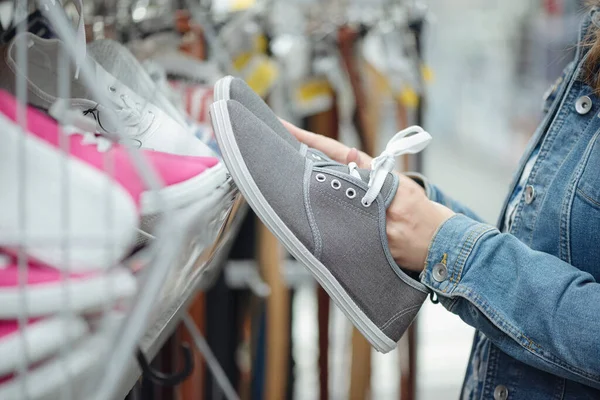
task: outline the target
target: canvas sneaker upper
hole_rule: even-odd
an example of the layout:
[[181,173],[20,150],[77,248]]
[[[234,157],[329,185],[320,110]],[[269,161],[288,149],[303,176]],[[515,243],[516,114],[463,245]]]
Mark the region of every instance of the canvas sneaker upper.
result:
[[390,251],[386,231],[386,212],[397,192],[399,181],[398,175],[392,173],[394,156],[421,150],[429,141],[431,137],[421,129],[415,127],[397,134],[382,155],[375,160],[370,170],[325,160],[317,161],[303,155],[249,110],[235,100],[216,102],[211,109],[213,122],[226,164],[236,183],[256,213],[294,256],[305,264],[328,293],[377,350],[384,352],[390,351],[411,323],[427,296],[428,290],[418,281],[407,275],[394,260]]
[[273,131],[280,137],[301,154],[311,158],[316,162],[323,161],[332,161],[330,157],[318,150],[307,146],[298,141],[287,129],[281,122],[277,116],[259,95],[242,79],[230,76],[228,76],[219,80],[215,85],[214,95],[215,101],[226,100],[233,100],[237,101],[262,121]]

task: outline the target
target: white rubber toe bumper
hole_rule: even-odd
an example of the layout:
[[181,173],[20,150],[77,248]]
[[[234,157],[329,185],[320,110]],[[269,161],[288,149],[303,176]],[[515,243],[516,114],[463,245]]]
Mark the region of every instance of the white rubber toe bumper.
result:
[[209,199],[214,191],[225,183],[227,179],[228,172],[223,163],[220,162],[193,178],[183,182],[165,187],[160,190],[157,196],[153,194],[156,192],[148,191],[142,193],[141,202],[141,209],[142,215],[151,215],[162,212],[162,208],[159,199],[161,199],[173,209],[180,209],[203,202],[205,199]]
[[218,80],[215,85],[214,92],[214,102],[225,100],[230,100],[230,89],[231,83],[235,77],[232,76],[227,76]]
[[9,248],[22,247],[31,257],[57,268],[67,268],[71,271],[87,271],[107,268],[116,264],[126,254],[135,237],[138,219],[135,203],[128,193],[117,183],[105,174],[27,133],[22,133],[18,127],[0,114],[0,123],[4,127],[0,136],[2,143],[0,147],[0,245]]

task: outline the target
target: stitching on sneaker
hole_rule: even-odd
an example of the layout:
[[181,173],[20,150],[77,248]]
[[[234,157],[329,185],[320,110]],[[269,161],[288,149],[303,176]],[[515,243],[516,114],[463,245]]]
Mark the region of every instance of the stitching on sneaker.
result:
[[377,220],[377,216],[371,215],[365,212],[359,208],[351,204],[342,202],[338,199],[319,187],[316,187],[315,190],[319,192],[332,201],[344,207],[352,209],[365,216],[372,220]]
[[320,259],[322,251],[322,239],[313,213],[311,204],[310,199],[310,186],[312,175],[312,161],[306,157],[305,166],[305,170],[304,175],[303,190],[305,209],[308,219],[310,228],[313,235],[314,247],[314,256],[318,259]]
[[392,316],[389,320],[380,327],[381,331],[389,327],[392,323],[396,321],[403,316],[417,309],[421,308],[422,304],[419,304],[404,310],[400,311]]

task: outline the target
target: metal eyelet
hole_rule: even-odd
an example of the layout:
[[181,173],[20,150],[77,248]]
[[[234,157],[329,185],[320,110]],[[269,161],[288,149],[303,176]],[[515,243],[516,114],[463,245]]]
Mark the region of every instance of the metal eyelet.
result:
[[336,190],[339,190],[341,187],[341,182],[336,179],[335,179],[331,181],[331,187]]
[[351,199],[355,198],[356,197],[356,193],[355,189],[351,188],[348,188],[346,191],[346,196]]
[[368,208],[370,207],[372,203],[368,203],[363,199],[362,198],[361,203],[364,206],[362,207]]
[[116,93],[116,87],[112,86],[109,86],[109,91],[114,93],[115,91]]
[[313,153],[312,156],[313,158],[317,160],[321,160],[321,157],[320,157]]
[[318,182],[325,182],[326,180],[326,176],[323,174],[320,173],[316,175],[315,178]]

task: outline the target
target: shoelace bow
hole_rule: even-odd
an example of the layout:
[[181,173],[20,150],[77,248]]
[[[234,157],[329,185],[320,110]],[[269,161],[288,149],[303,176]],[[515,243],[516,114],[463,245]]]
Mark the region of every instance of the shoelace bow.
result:
[[125,94],[119,96],[123,104],[122,105],[112,102],[116,105],[115,111],[120,120],[129,128],[137,128],[136,136],[145,132],[150,128],[153,121],[153,114],[149,111],[144,111],[143,107],[140,103],[134,102]]
[[[430,134],[418,126],[412,126],[397,133],[387,144],[385,149],[379,156],[372,160],[370,176],[368,186],[369,188],[361,201],[364,207],[368,207],[373,203],[381,191],[386,179],[387,175],[393,171],[396,167],[395,158],[405,154],[415,154],[425,149],[432,139]],[[350,175],[362,180],[362,178],[357,170],[358,166],[353,162],[348,165]]]

